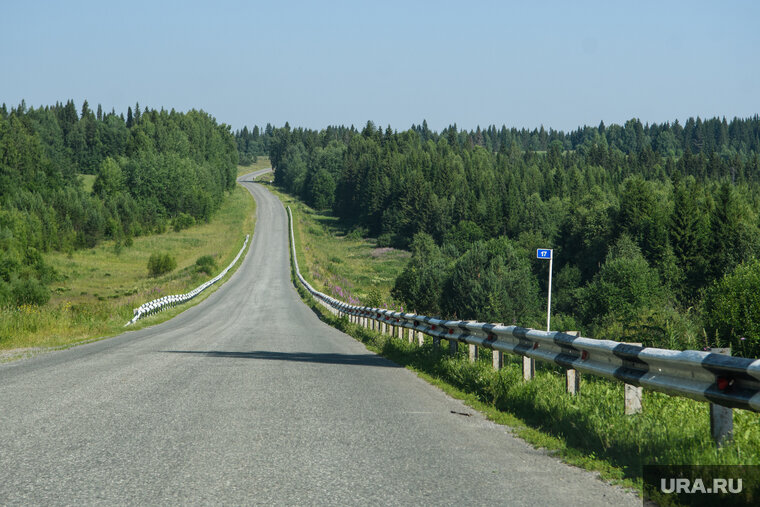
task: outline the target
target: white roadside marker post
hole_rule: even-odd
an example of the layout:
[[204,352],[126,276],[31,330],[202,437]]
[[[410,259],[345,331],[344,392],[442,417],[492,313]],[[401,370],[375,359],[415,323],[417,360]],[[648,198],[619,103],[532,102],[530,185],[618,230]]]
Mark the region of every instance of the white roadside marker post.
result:
[[[550,331],[551,303],[552,267],[553,267],[553,249],[537,249],[537,259],[545,260],[549,260],[549,270],[548,293],[547,316],[547,332]],[[531,358],[523,357],[523,375],[525,380],[529,380],[533,378],[535,374],[535,361]]]

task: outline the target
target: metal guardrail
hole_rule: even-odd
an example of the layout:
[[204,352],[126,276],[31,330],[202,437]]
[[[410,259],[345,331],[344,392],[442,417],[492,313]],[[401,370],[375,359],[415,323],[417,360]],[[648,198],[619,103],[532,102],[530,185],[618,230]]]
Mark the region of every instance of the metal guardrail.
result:
[[225,276],[230,269],[235,265],[243,253],[248,243],[249,235],[246,235],[243,246],[233,260],[220,274],[185,294],[165,296],[161,298],[150,301],[133,310],[134,316],[124,327],[128,326],[134,323],[139,319],[147,315],[153,314],[166,308],[175,306],[188,301],[192,299]]
[[469,321],[449,320],[382,309],[350,305],[315,290],[301,275],[297,263],[291,210],[289,209],[292,255],[298,280],[321,303],[341,314],[361,319],[368,319],[424,333],[435,338],[464,343],[556,364],[562,367],[648,389],[723,406],[760,412],[760,359],[750,359],[694,350],[679,351],[632,345],[613,341],[578,337],[558,331],[547,332],[516,326],[506,326]]

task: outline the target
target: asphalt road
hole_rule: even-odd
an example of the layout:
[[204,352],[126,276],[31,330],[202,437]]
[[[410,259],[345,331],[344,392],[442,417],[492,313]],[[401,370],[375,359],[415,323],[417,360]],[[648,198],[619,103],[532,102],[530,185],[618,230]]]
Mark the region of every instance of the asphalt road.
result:
[[406,370],[366,350],[360,343],[321,322],[300,300],[289,279],[287,214],[277,199],[260,185],[244,182],[258,202],[258,219],[250,250],[235,275],[206,300],[166,323],[97,342],[0,366],[0,504],[132,504],[445,505],[641,505],[636,496],[598,481],[595,475],[564,464],[521,441]]

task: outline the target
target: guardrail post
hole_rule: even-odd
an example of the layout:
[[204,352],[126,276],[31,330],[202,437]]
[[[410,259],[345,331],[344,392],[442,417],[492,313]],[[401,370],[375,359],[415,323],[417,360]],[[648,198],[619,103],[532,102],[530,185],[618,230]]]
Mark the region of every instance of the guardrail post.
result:
[[[479,351],[477,346],[473,344],[468,344],[468,357],[470,362],[476,362],[479,356]],[[478,321],[470,320],[466,322],[468,322],[473,323]]]
[[503,352],[498,350],[492,349],[492,364],[494,369],[498,370],[502,369],[504,364],[503,359]]
[[[571,395],[579,394],[580,388],[581,373],[576,370],[571,368],[566,370],[566,392]],[[566,331],[565,334],[577,337],[581,334],[577,331]]]
[[424,333],[421,331],[417,331],[417,338],[418,346],[423,346],[424,344]]
[[448,339],[449,345],[449,352],[451,355],[455,355],[458,351],[458,341],[456,340],[450,339],[449,341]]
[[[504,364],[504,359],[503,352],[492,348],[492,365],[494,369],[499,370],[503,368]],[[495,323],[492,325],[499,326],[504,325],[501,323]]]
[[[711,436],[719,448],[724,444],[732,440],[733,436],[733,412],[732,408],[722,406],[710,403],[710,420]],[[724,355],[731,355],[731,348],[711,348],[709,352]]]
[[[625,396],[625,415],[631,415],[641,413],[642,409],[642,387],[632,386],[634,385],[624,384]],[[630,345],[641,346],[643,343],[627,343]]]
[[524,380],[528,381],[534,378],[535,374],[535,362],[533,359],[526,356],[522,356],[523,368],[523,374]]

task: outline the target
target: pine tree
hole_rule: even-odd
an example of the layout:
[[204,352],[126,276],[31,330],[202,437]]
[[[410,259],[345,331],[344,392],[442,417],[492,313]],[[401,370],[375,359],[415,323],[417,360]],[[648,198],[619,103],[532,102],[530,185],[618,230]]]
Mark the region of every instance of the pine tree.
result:
[[685,286],[680,292],[681,297],[685,302],[696,296],[697,291],[706,284],[706,249],[708,237],[708,216],[699,198],[701,191],[692,177],[682,180],[679,175],[674,178],[673,212],[671,218],[669,235],[674,254],[680,263],[685,276]]

